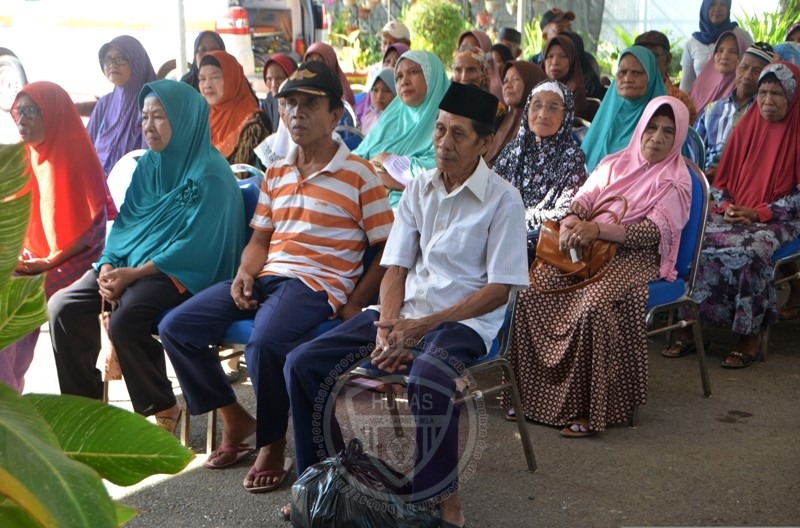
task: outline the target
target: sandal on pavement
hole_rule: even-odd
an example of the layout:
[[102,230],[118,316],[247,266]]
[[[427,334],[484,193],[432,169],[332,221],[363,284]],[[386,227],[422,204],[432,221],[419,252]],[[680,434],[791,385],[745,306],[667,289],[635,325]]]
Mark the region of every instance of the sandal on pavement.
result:
[[292,507],[291,502],[279,508],[278,511],[279,516],[285,521],[288,522],[291,520],[291,515]]
[[[255,451],[254,447],[248,444],[243,443],[235,447],[221,447],[212,451],[208,458],[203,464],[204,467],[210,469],[221,469],[233,466],[249,456]],[[212,463],[211,460],[226,454],[235,454],[236,456],[232,459],[223,463]]]
[[800,305],[794,304],[796,305],[786,305],[781,308],[778,312],[779,320],[784,321],[791,321],[800,318]]
[[[739,369],[747,367],[754,363],[758,355],[758,353],[748,354],[737,351],[731,351],[721,364],[721,368],[734,369]],[[739,363],[734,363],[729,360],[737,360],[738,359]]]
[[[504,415],[504,419],[510,422],[512,422],[516,423],[517,420],[515,412],[513,408],[510,408],[506,414]],[[530,423],[534,423],[536,422],[532,419],[525,416],[524,418],[526,422]]]
[[154,415],[154,419],[157,426],[174,435],[181,420],[183,415],[183,408],[179,407],[178,415],[174,418]]
[[243,485],[246,490],[252,493],[264,493],[273,491],[281,487],[289,471],[293,465],[293,459],[287,456],[284,460],[284,465],[282,469],[271,469],[262,471],[258,471],[253,465],[248,473],[248,477],[252,477],[253,480],[262,477],[278,477],[278,479],[270,485],[257,487],[257,486],[248,487],[246,483],[247,482],[247,478],[243,481]]
[[696,352],[696,346],[692,343],[687,343],[681,340],[676,340],[673,344],[666,346],[661,352],[661,356],[668,358],[680,358]]
[[560,432],[561,436],[571,438],[581,438],[595,435],[597,431],[591,429],[588,423],[582,420],[575,420],[567,423],[565,427]]

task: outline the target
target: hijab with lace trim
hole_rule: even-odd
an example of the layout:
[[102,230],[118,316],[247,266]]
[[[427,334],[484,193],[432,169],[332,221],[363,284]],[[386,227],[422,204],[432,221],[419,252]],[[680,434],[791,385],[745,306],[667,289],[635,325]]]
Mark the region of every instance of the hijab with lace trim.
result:
[[619,151],[628,146],[632,135],[647,104],[656,97],[668,94],[660,74],[655,56],[647,49],[641,46],[633,46],[622,51],[620,61],[628,54],[633,55],[642,66],[647,76],[647,86],[644,95],[636,99],[630,100],[618,95],[616,88],[616,80],[613,80],[582,142],[582,148],[586,154],[587,169],[590,173],[605,156]]
[[506,114],[496,131],[493,142],[484,156],[486,163],[491,167],[495,163],[504,147],[519,134],[521,124],[523,120],[527,121],[526,115],[527,102],[531,92],[536,85],[546,79],[546,75],[539,65],[522,60],[507,62],[503,68],[503,79],[507,76],[511,66],[515,68],[524,84],[523,91],[520,101],[515,106],[508,106]]
[[242,67],[235,57],[224,51],[217,50],[207,53],[201,61],[200,66],[201,71],[204,66],[216,66],[221,69],[223,77],[223,91],[221,99],[217,102],[210,105],[210,122],[211,140],[215,147],[227,158],[232,154],[238,143],[241,130],[254,114],[260,113],[260,108],[250,89],[248,80],[245,75]]
[[[649,219],[658,227],[660,234],[659,250],[660,258],[659,274],[662,279],[673,280],[677,277],[675,267],[682,229],[687,223],[691,202],[692,178],[680,151],[688,133],[689,121],[688,108],[679,100],[670,96],[660,96],[651,100],[642,113],[628,146],[623,150],[605,157],[578,192],[575,201],[586,211],[592,211],[595,205],[612,196],[621,195],[627,199],[628,209],[621,223],[630,224]],[[651,164],[641,154],[642,137],[652,117],[665,104],[671,108],[675,123],[675,133],[672,147],[664,160]],[[622,213],[622,203],[613,202],[607,207],[618,214]]]
[[52,258],[68,248],[85,234],[100,215],[114,216],[116,212],[107,189],[105,174],[78,112],[69,95],[59,86],[51,82],[41,81],[25,85],[16,98],[26,94],[39,108],[45,134],[44,140],[36,145],[26,145],[31,173],[32,207],[24,247],[40,258]]
[[[574,116],[574,100],[571,91],[562,83],[548,79],[540,82],[528,96],[516,137],[503,148],[492,169],[519,190],[526,210],[527,229],[534,229],[548,219],[557,220],[563,216],[581,183],[585,180],[584,155],[572,134],[572,124]],[[542,90],[561,95],[564,106],[564,114],[558,131],[550,137],[537,137],[530,128],[527,117],[533,97]]]
[[208,105],[202,96],[188,84],[168,79],[145,84],[137,100],[141,110],[146,97],[156,96],[164,108],[172,133],[166,147],[160,152],[149,150],[139,159],[123,204],[110,232],[103,255],[95,265],[98,269],[105,263],[120,266],[139,267],[151,261],[159,271],[175,279],[194,295],[210,285],[234,277],[244,243],[244,209],[240,191],[228,163],[210,141]]
[[114,86],[113,91],[99,99],[91,115],[87,128],[105,172],[108,175],[116,162],[129,152],[146,146],[142,134],[139,111],[136,105],[138,93],[144,84],[156,79],[156,74],[146,51],[138,40],[128,35],[123,35],[113,39],[101,47],[98,54],[100,66],[103,73],[105,56],[110,47],[117,48],[128,60],[131,70],[131,76],[124,86]]

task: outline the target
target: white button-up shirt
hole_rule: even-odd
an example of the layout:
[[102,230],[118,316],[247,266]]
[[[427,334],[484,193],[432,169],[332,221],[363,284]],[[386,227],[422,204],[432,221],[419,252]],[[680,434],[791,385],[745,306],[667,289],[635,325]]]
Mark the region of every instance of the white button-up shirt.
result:
[[[512,292],[529,285],[526,243],[525,210],[518,190],[491,170],[481,158],[475,172],[459,187],[447,193],[440,170],[432,169],[412,180],[403,193],[383,255],[381,264],[386,267],[394,265],[409,269],[406,280],[404,302],[400,312],[401,318],[419,318],[452,306],[489,283],[512,285]],[[475,330],[483,339],[488,351],[503,322],[505,305],[481,316],[459,322]]]

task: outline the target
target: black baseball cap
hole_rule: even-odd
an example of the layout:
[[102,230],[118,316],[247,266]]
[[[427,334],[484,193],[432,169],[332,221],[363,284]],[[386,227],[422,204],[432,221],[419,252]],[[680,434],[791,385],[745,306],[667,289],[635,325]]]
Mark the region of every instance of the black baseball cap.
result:
[[331,95],[341,99],[343,94],[343,89],[337,75],[328,66],[321,62],[317,61],[303,62],[298,68],[287,80],[276,96],[278,98],[297,92],[323,96]]
[[559,21],[565,19],[572,21],[576,18],[574,13],[570,11],[564,12],[557,8],[553,8],[543,14],[540,24],[540,28],[543,30],[548,24]]

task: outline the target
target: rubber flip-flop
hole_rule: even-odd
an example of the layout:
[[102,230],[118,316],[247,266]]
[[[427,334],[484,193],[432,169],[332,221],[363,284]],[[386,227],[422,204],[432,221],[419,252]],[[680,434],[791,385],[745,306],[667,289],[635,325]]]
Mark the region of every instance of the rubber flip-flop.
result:
[[[256,449],[250,445],[243,443],[236,447],[221,447],[214,450],[203,464],[204,467],[210,469],[221,469],[233,466],[251,455]],[[212,463],[212,459],[223,454],[230,454],[233,453],[237,455],[235,457],[227,462],[218,464]]]
[[[683,357],[696,352],[696,348],[694,343],[686,343],[680,340],[676,340],[673,344],[668,346],[660,352],[662,356],[668,358],[678,358]],[[678,349],[677,353],[672,353],[668,351],[675,348]]]
[[568,422],[565,428],[560,431],[561,436],[571,438],[580,438],[587,437],[595,435],[597,431],[590,429],[587,425],[575,422]]
[[252,477],[253,480],[262,477],[278,477],[278,479],[270,485],[257,487],[255,486],[248,487],[246,483],[247,479],[243,482],[243,487],[248,491],[252,493],[264,493],[273,491],[278,489],[281,487],[293,465],[293,459],[287,456],[284,460],[284,465],[282,469],[272,469],[261,471],[256,470],[255,464],[248,473],[248,477]]

